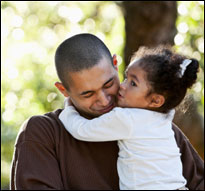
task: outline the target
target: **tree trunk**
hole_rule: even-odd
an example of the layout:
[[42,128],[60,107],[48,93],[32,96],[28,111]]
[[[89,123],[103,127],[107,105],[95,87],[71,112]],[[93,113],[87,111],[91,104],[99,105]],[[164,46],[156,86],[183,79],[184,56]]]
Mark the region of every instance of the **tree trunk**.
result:
[[[124,10],[125,24],[126,40],[124,52],[125,65],[128,65],[131,57],[135,51],[137,51],[140,46],[147,46],[151,47],[162,44],[174,45],[174,37],[177,31],[175,25],[177,17],[177,5],[176,1],[124,1],[122,4],[123,12]],[[192,101],[190,106],[187,108],[187,112],[184,114],[181,110],[177,110],[174,121],[190,140],[194,147],[199,153],[202,158],[204,158],[204,152],[203,119],[197,111],[196,101]]]
[[130,58],[135,51],[137,51],[140,46],[154,46],[160,44],[169,44],[173,45],[174,41],[173,40],[176,34],[176,30],[175,23],[177,16],[177,6],[175,1],[145,1],[147,2],[141,1],[125,1],[123,2],[125,21],[126,39],[126,43],[124,53],[126,66],[129,62]]

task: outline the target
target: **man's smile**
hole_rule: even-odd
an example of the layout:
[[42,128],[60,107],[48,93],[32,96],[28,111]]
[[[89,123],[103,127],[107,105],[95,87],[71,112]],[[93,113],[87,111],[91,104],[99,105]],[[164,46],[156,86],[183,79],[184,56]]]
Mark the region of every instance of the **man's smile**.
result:
[[97,111],[101,113],[106,113],[113,109],[115,105],[116,104],[112,103],[110,105],[100,110]]

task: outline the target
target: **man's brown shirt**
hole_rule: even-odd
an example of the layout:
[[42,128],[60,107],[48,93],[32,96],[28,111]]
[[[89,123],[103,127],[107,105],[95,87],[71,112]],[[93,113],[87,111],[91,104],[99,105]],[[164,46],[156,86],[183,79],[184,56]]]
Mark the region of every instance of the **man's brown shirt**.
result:
[[[23,189],[27,190],[31,189],[42,190],[56,189],[67,190],[119,190],[119,178],[117,172],[118,147],[116,141],[106,142],[85,142],[74,139],[65,129],[63,125],[58,118],[58,116],[62,110],[61,109],[48,113],[44,115],[31,117],[22,127],[17,137],[13,159],[11,173],[11,189]],[[181,157],[183,165],[183,174],[187,181],[187,187],[192,190],[204,190],[204,163],[182,132],[173,124],[173,129],[175,133],[176,140],[182,154]]]

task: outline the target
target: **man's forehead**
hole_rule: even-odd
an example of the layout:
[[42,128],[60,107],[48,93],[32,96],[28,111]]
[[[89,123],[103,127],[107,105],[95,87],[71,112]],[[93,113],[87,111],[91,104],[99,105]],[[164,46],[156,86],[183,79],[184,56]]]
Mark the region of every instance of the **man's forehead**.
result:
[[83,70],[78,72],[74,72],[70,73],[71,82],[70,85],[71,89],[75,88],[78,91],[87,91],[94,90],[99,88],[111,78],[115,76],[115,72],[114,68],[110,63],[106,63],[102,61],[103,62],[100,62],[92,68]]

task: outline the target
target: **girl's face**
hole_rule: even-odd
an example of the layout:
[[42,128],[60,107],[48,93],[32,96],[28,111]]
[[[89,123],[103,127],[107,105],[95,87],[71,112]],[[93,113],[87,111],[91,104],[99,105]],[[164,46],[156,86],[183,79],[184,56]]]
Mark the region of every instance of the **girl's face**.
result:
[[151,97],[149,96],[147,96],[150,89],[150,87],[146,78],[146,74],[144,70],[143,70],[138,66],[138,62],[134,62],[136,63],[130,65],[126,71],[125,74],[125,79],[123,83],[121,83],[120,88],[118,94],[118,106],[120,107],[137,108],[141,108],[148,109],[151,101]]

